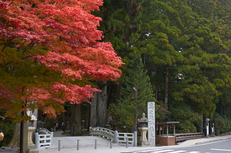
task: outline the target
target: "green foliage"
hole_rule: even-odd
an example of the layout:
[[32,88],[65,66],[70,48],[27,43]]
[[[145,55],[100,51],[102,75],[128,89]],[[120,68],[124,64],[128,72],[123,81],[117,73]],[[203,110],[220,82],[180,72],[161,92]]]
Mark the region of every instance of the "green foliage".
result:
[[[147,102],[155,102],[155,100],[152,87],[150,83],[150,80],[146,73],[143,69],[143,66],[141,58],[136,56],[134,60],[134,64],[130,67],[128,76],[126,77],[127,79],[125,83],[122,88],[122,96],[117,105],[113,103],[110,107],[110,112],[113,112],[113,118],[112,123],[120,129],[124,126],[126,126],[127,131],[133,131],[135,127],[135,119],[136,109],[137,107],[137,112],[138,118],[141,118],[143,112],[146,113],[147,107]],[[134,89],[134,87],[137,91],[137,96],[136,98],[136,93]],[[156,109],[158,109],[158,104],[156,104]]]
[[[10,118],[5,118],[5,119],[0,121],[0,128],[2,131],[4,135],[4,139],[1,141],[0,146],[1,148],[1,146],[5,146],[5,147],[9,144],[13,137],[15,128],[15,124],[12,123],[12,119]],[[3,110],[0,110],[0,114],[2,117],[5,113],[5,110],[1,109]]]
[[15,124],[5,121],[1,121],[0,124],[0,126],[4,135],[4,138],[1,142],[0,147],[3,146],[5,146],[6,147],[10,142],[13,137],[14,133]]
[[0,124],[0,126],[4,134],[4,138],[2,142],[1,140],[0,148],[2,146],[7,146],[9,144],[13,137],[14,132],[15,124],[5,121],[1,121]]
[[[152,60],[147,60],[147,69],[153,85],[157,88],[158,98],[157,100],[164,101],[165,95],[163,95],[166,87],[164,77],[166,73],[166,67],[168,67],[169,73],[169,79],[168,83],[169,93],[169,101],[179,104],[181,100],[188,104],[195,112],[212,117],[216,109],[215,99],[219,94],[218,88],[226,86],[230,86],[230,74],[229,70],[231,61],[227,54],[223,54],[222,52],[226,52],[228,48],[226,44],[222,39],[221,30],[217,31],[218,27],[229,33],[229,31],[226,26],[216,22],[212,19],[204,17],[209,15],[207,14],[197,14],[198,12],[203,10],[202,5],[202,1],[187,3],[177,0],[153,0],[144,2],[145,9],[144,14],[145,14],[143,28],[143,34],[139,42],[136,43],[137,47]],[[206,10],[211,11],[210,16],[214,11],[215,13],[222,2],[219,2],[219,5],[211,3],[211,9]],[[195,8],[196,3],[201,8]],[[159,79],[158,77],[163,77]]]
[[[109,41],[112,43],[113,47],[119,56],[122,57],[123,61],[126,64],[121,68],[124,74],[128,72],[128,70],[127,66],[131,63],[132,63],[132,58],[134,57],[134,53],[133,44],[135,44],[138,40],[140,36],[140,32],[143,18],[143,6],[144,0],[136,0],[130,1],[126,0],[126,1],[122,0],[120,1],[104,0],[104,4],[100,9],[100,11],[98,11],[92,12],[97,16],[98,16],[102,18],[99,29],[103,31],[104,32],[104,36],[103,41]],[[125,75],[124,75],[118,80],[122,80],[122,81],[126,80]]]
[[[230,110],[231,103],[230,100],[231,93],[230,89],[231,85],[231,61],[230,57],[231,41],[231,27],[230,23],[231,15],[231,1],[217,0],[218,1],[208,0],[157,0],[143,1],[139,4],[141,9],[137,11],[133,19],[129,14],[129,9],[123,9],[129,1],[121,1],[117,4],[108,0],[105,7],[112,11],[108,11],[109,15],[104,17],[105,21],[103,21],[104,27],[110,22],[110,28],[106,30],[102,29],[106,34],[105,39],[111,39],[118,53],[126,64],[126,70],[123,68],[123,79],[125,83],[130,80],[129,73],[131,73],[129,67],[134,61],[133,56],[138,53],[142,58],[144,65],[144,69],[149,77],[152,87],[155,92],[156,99],[159,103],[165,101],[166,95],[166,87],[168,90],[168,99],[170,116],[172,120],[181,120],[179,132],[185,132],[202,131],[201,123],[199,121],[202,116],[212,118],[215,112],[221,115],[224,120],[224,115],[229,120],[231,115]],[[169,116],[165,116],[167,111],[161,107],[156,111],[160,111],[161,116],[157,121],[169,120]],[[181,109],[193,116],[193,122],[186,116],[184,114]],[[134,100],[134,91],[130,88],[129,99]],[[141,28],[132,31],[129,27],[136,26]],[[135,106],[128,104],[132,111]],[[135,0],[134,5],[141,1]],[[128,123],[132,126],[133,119]],[[127,109],[123,110],[121,105],[121,113]],[[108,23],[106,18],[110,18]],[[117,21],[112,24],[112,20]],[[169,83],[166,85],[167,78]],[[134,38],[138,40],[133,42]],[[168,76],[166,76],[168,69]]]
[[171,121],[180,121],[180,123],[178,124],[176,124],[176,133],[186,133],[201,132],[201,128],[200,126],[196,127],[196,125],[199,125],[201,120],[201,118],[202,116],[195,112],[188,106],[184,104],[181,104],[174,108],[171,108],[170,111],[171,112],[169,117],[168,120]]
[[215,128],[215,134],[217,135],[231,131],[231,123],[229,119],[225,116],[222,116],[217,113],[215,113],[214,116],[214,120],[215,126],[214,124]]
[[[49,69],[43,65],[30,58],[35,55],[43,55],[48,51],[46,47],[42,46],[38,46],[32,42],[26,45],[19,45],[20,42],[10,41],[8,45],[0,45],[0,50],[3,50],[0,54],[1,58],[0,59],[0,83],[4,90],[9,91],[6,95],[0,98],[0,107],[3,108],[8,109],[3,116],[9,116],[15,118],[14,122],[20,122],[22,117],[20,113],[25,105],[25,100],[20,99],[27,93],[27,89],[36,87],[38,88],[40,87],[44,89],[49,89],[51,86],[51,80],[55,82],[61,79],[63,77],[55,71]],[[53,102],[53,106],[62,111],[62,104]],[[36,108],[34,103],[28,103],[28,108],[32,110]],[[23,119],[28,121],[29,117],[28,116],[24,116]],[[43,109],[45,105],[41,106],[43,107],[39,107],[39,109]]]

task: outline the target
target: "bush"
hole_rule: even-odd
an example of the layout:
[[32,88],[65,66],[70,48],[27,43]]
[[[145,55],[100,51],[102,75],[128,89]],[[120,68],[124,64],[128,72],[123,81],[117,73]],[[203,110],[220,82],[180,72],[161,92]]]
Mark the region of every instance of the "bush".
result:
[[214,116],[215,130],[215,134],[217,135],[228,132],[231,130],[230,122],[228,118],[226,116],[222,116],[217,113],[215,113]]
[[170,115],[168,119],[170,121],[180,121],[180,123],[178,124],[176,124],[176,133],[188,133],[199,132],[201,130],[200,123],[201,119],[201,115],[200,115],[192,110],[190,107],[191,106],[181,105],[179,106],[170,110]]
[[4,138],[1,142],[0,144],[1,148],[3,146],[7,146],[10,142],[12,139],[14,134],[15,124],[8,122],[6,118],[5,120],[0,121],[0,126],[4,134]]

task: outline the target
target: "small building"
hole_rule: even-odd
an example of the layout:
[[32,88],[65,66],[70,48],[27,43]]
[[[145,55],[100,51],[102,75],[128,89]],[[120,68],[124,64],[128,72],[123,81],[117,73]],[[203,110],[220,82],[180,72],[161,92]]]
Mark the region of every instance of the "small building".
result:
[[[178,121],[170,121],[166,122],[156,123],[156,128],[157,132],[156,137],[156,145],[165,146],[171,145],[175,145],[176,144],[175,137],[175,124],[181,123]],[[169,128],[173,128],[173,133],[171,134],[169,134]]]

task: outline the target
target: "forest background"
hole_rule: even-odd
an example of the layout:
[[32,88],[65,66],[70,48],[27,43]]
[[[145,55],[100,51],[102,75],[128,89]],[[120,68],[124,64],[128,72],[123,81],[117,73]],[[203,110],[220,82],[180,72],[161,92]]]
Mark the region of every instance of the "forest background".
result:
[[[178,133],[201,132],[205,131],[206,117],[211,119],[210,125],[215,124],[216,134],[220,134],[230,131],[230,81],[230,36],[231,2],[224,0],[137,0],[114,1],[105,0],[100,12],[94,13],[103,19],[99,28],[104,32],[104,40],[112,43],[114,48],[125,64],[122,68],[122,77],[114,84],[108,84],[108,88],[115,92],[109,92],[109,97],[114,97],[107,101],[110,102],[109,111],[114,117],[112,121],[119,127],[126,126],[131,132],[134,128],[134,113],[136,98],[133,87],[138,87],[138,115],[140,118],[143,110],[145,112],[147,101],[156,101],[156,122],[169,121],[180,121],[176,128]],[[143,91],[149,89],[149,85],[141,86],[148,82],[151,86],[154,96],[148,92],[143,93]],[[137,62],[137,57],[142,59],[141,67]],[[148,79],[140,79],[142,74],[147,75]],[[142,98],[152,95],[144,101]]]
[[[141,117],[141,114],[146,111],[146,103],[153,100],[156,104],[156,121],[160,122],[165,121],[181,121],[176,127],[177,133],[200,132],[205,130],[206,118],[211,118],[211,123],[215,123],[215,131],[217,135],[231,130],[231,117],[230,110],[231,102],[230,98],[231,94],[230,88],[231,82],[231,61],[230,57],[231,43],[231,25],[230,21],[231,17],[231,2],[226,0],[117,0],[104,0],[104,4],[100,7],[100,11],[94,11],[90,13],[103,19],[100,23],[99,30],[103,31],[104,38],[101,40],[106,42],[110,41],[115,51],[125,64],[121,69],[122,75],[116,82],[106,81],[91,81],[91,84],[98,88],[100,88],[102,92],[93,93],[95,97],[91,99],[91,105],[86,103],[76,106],[79,114],[74,115],[81,122],[81,110],[82,114],[88,110],[88,126],[105,126],[110,115],[112,125],[123,131],[134,131],[135,108],[138,108],[138,116]],[[2,127],[11,124],[11,120],[1,121]],[[14,127],[13,124],[9,131],[5,130],[11,137]],[[73,114],[71,110],[65,113]],[[71,107],[67,103],[64,107]]]

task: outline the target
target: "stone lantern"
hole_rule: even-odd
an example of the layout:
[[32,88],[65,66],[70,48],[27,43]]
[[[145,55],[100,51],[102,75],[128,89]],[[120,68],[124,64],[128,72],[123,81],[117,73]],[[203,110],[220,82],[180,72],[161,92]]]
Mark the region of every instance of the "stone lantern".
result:
[[38,120],[37,119],[33,113],[31,112],[33,111],[27,111],[27,115],[31,117],[30,121],[29,119],[28,128],[28,148],[31,149],[35,149],[35,145],[32,140],[32,135],[35,130],[36,126],[35,128],[34,124],[35,126],[34,122]]
[[144,114],[143,112],[142,117],[143,118],[139,119],[138,120],[140,126],[138,128],[141,133],[141,136],[140,141],[142,146],[149,145],[149,143],[146,136],[148,129],[148,120],[145,116],[145,112]]

